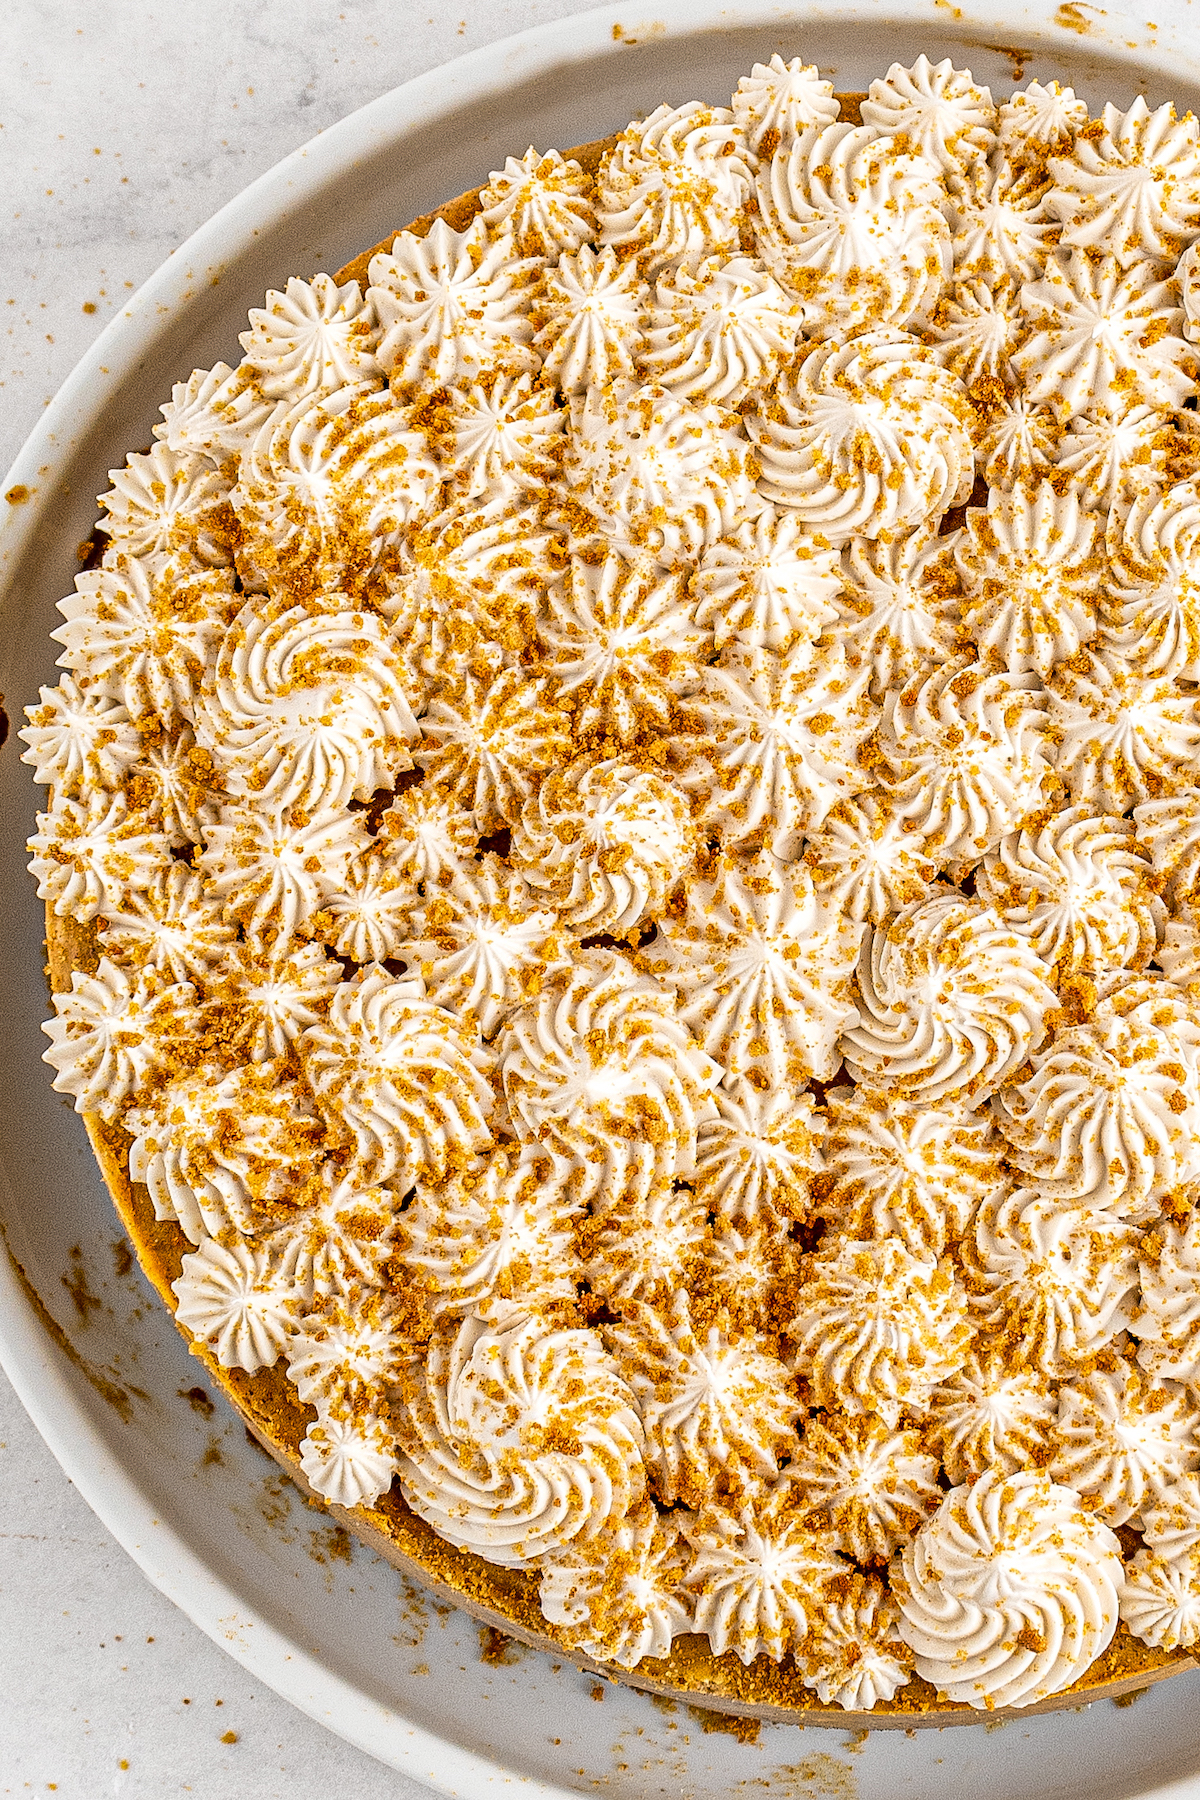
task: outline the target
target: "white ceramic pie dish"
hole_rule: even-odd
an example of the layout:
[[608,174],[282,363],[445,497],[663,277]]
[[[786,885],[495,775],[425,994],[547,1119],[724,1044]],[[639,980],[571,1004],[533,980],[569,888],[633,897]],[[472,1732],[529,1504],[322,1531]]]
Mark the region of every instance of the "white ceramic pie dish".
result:
[[[1200,1672],[1168,1681],[1136,1704],[938,1733],[877,1733],[852,1749],[837,1731],[768,1726],[748,1745],[614,1685],[597,1706],[589,1677],[536,1654],[484,1664],[475,1627],[459,1613],[443,1617],[360,1548],[350,1562],[219,1405],[211,1418],[193,1392],[198,1374],[167,1316],[134,1272],[119,1273],[117,1223],[79,1122],[50,1088],[42,1052],[41,909],[23,865],[38,795],[11,738],[0,754],[0,879],[7,939],[0,977],[7,1046],[0,1106],[0,1224],[27,1281],[0,1257],[0,1360],[64,1469],[147,1575],[213,1637],[291,1701],[383,1760],[447,1792],[473,1797],[518,1784],[526,1794],[728,1795],[736,1792],[877,1800],[1022,1800],[1200,1794]],[[0,491],[0,677],[13,717],[53,675],[54,602],[71,587],[76,545],[89,534],[107,469],[144,444],[173,379],[235,351],[247,307],[290,274],[335,268],[396,225],[483,179],[507,152],[601,137],[663,99],[725,98],[738,74],[776,49],[818,62],[841,89],[863,88],[893,60],[949,54],[1004,92],[1019,78],[1060,76],[1090,101],[1171,98],[1200,110],[1200,62],[1179,3],[1153,30],[1079,4],[1050,8],[980,0],[972,14],[947,2],[722,8],[672,0],[653,14],[606,8],[490,46],[379,99],[279,165],[195,235],[113,321],[50,406]]]

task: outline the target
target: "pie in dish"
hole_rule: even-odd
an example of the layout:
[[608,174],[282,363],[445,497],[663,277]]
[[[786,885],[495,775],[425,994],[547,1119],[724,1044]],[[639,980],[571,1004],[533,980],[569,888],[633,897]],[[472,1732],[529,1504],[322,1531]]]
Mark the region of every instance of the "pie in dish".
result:
[[815,69],[774,56],[740,81],[730,105],[663,106],[604,145],[525,156],[336,276],[291,280],[251,314],[240,363],[192,373],[102,499],[104,552],[61,605],[62,680],[29,709],[25,757],[51,796],[30,848],[47,916],[55,1005],[47,1057],[88,1128],[141,1261],[199,1354],[267,1446],[366,1539],[491,1622],[642,1685],[765,1716],[909,1724],[1094,1698],[1190,1665],[1200,1616],[1200,443],[1200,126],[1168,107],[1089,112],[1069,89],[1034,82],[999,105],[967,72],[921,59],[840,100]]

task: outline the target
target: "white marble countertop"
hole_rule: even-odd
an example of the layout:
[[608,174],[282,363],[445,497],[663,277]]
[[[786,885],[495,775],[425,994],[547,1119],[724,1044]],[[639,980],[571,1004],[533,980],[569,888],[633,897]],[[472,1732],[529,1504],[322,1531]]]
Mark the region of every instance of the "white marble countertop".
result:
[[[422,0],[214,0],[187,6],[175,0],[5,0],[0,64],[0,297],[6,340],[0,359],[0,473],[6,468],[41,410],[115,307],[202,221],[280,157],[352,109],[417,73],[517,29],[584,9],[589,0],[461,0],[449,11]],[[56,1794],[59,1800],[154,1800],[191,1793],[208,1800],[343,1800],[415,1800],[425,1789],[358,1752],[289,1707],[217,1648],[149,1584],[73,1490],[0,1375],[0,1664],[6,1675],[0,1718],[0,1796]]]
[[[184,6],[176,0],[5,0],[0,61],[0,308],[0,474],[6,469],[43,408],[115,308],[204,220],[281,157],[350,111],[416,74],[513,31],[583,9],[591,0],[457,0],[452,10],[416,0],[215,0]],[[189,1793],[207,1800],[414,1800],[428,1790],[375,1762],[291,1708],[224,1654],[147,1582],[67,1481],[0,1374],[0,1662],[6,1685],[0,1712],[0,1796],[56,1795],[58,1800],[158,1800]]]

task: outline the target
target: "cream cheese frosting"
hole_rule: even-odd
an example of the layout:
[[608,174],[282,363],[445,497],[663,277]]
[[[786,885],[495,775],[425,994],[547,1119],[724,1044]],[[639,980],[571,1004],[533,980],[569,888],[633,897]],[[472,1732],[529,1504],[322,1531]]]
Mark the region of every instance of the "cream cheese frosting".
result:
[[1088,109],[1056,82],[995,96],[950,61],[893,65],[851,113],[821,71],[777,52],[753,66],[729,101],[666,103],[598,153],[507,155],[469,211],[397,235],[358,281],[287,279],[251,312],[240,356],[176,382],[151,444],[110,473],[94,556],[60,606],[58,684],[42,686],[20,737],[41,801],[30,861],[55,934],[87,937],[46,1031],[55,1089],[99,1121],[180,1257],[177,1317],[218,1368],[287,1384],[305,1480],[331,1504],[411,1508],[448,1545],[512,1571],[565,1647],[623,1672],[697,1637],[734,1665],[781,1662],[827,1706],[886,1706],[916,1671],[954,1701],[985,1710],[1061,1695],[1123,1629],[1155,1650],[1200,1644],[1200,1239],[1200,745],[1199,128],[1168,106]]

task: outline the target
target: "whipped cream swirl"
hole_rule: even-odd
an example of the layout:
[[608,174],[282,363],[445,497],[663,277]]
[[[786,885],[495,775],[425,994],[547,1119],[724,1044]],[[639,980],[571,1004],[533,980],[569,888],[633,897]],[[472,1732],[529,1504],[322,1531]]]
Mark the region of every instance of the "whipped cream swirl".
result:
[[56,687],[39,689],[40,705],[25,708],[28,724],[16,734],[27,747],[20,759],[31,766],[38,784],[53,784],[57,792],[75,796],[88,785],[111,791],[120,785],[123,775],[140,755],[140,737],[123,703],[93,689],[82,688],[72,675],[65,673]]
[[1097,126],[1077,135],[1070,155],[1051,158],[1047,167],[1055,185],[1048,197],[1049,208],[1062,223],[1062,243],[1090,252],[1112,252],[1124,266],[1145,259],[1172,262],[1200,233],[1200,129],[1190,113],[1181,120],[1170,103],[1151,111],[1140,94],[1126,113],[1106,103]]
[[1074,90],[1053,81],[1046,85],[1034,80],[999,106],[999,143],[1003,152],[1013,160],[1038,163],[1052,152],[1069,148],[1078,130],[1088,122],[1087,104],[1075,96]]
[[967,398],[960,382],[931,358],[915,340],[898,330],[874,329],[849,340],[818,344],[779,378],[773,396],[745,419],[762,469],[758,490],[775,504],[792,509],[807,527],[838,543],[856,535],[874,538],[918,525],[967,499],[974,479],[974,455],[967,424]]
[[710,633],[698,623],[685,590],[682,572],[667,573],[641,556],[607,550],[601,559],[573,558],[564,583],[550,593],[547,614],[539,626],[549,654],[546,665],[581,732],[614,734],[623,743],[634,742],[649,731],[665,731],[673,719],[678,695],[694,685]]
[[660,1512],[648,1498],[595,1538],[581,1543],[578,1537],[542,1557],[539,1597],[544,1617],[561,1628],[572,1647],[630,1670],[647,1657],[658,1659],[668,1657],[674,1637],[693,1628],[691,1598],[680,1586],[687,1567],[687,1547],[676,1515]]
[[595,1334],[512,1312],[491,1324],[472,1315],[438,1329],[423,1368],[418,1362],[401,1369],[396,1424],[400,1486],[407,1503],[445,1540],[504,1567],[521,1567],[574,1538],[593,1539],[608,1521],[618,1523],[641,1498],[643,1429],[633,1394]]
[[1115,655],[1092,655],[1083,669],[1070,665],[1057,670],[1049,701],[1049,722],[1058,740],[1055,766],[1076,802],[1087,802],[1115,816],[1184,787],[1200,746],[1200,724],[1194,694],[1170,681],[1132,672]]
[[702,263],[695,273],[684,267],[658,278],[653,302],[644,315],[644,348],[639,361],[644,374],[681,398],[736,406],[775,377],[781,359],[793,353],[801,324],[801,307],[756,260],[740,255],[723,264],[716,259]]
[[253,1375],[277,1362],[295,1322],[295,1279],[287,1258],[269,1244],[253,1245],[239,1239],[227,1244],[206,1237],[194,1252],[182,1256],[180,1276],[172,1284],[178,1322],[215,1355],[220,1366]]
[[735,421],[709,400],[687,401],[661,382],[613,382],[605,388],[590,387],[570,400],[571,431],[563,475],[575,499],[593,514],[603,535],[618,544],[640,548],[669,564],[696,557],[708,546],[758,512],[749,446],[733,427]]
[[855,538],[844,548],[841,559],[842,595],[836,599],[840,626],[837,635],[852,657],[870,667],[870,695],[879,701],[933,664],[949,659],[960,637],[960,598],[953,559],[958,533],[947,538],[933,535],[924,524],[910,532],[884,535],[881,539]]
[[1034,673],[992,673],[987,663],[956,658],[915,677],[904,689],[886,694],[882,720],[873,742],[872,764],[878,779],[890,793],[896,813],[924,837],[925,853],[942,865],[975,862],[1038,807],[1051,769],[1052,747],[1047,726],[1045,693]]
[[111,565],[76,577],[76,592],[58,603],[66,622],[50,635],[65,648],[58,665],[84,676],[89,689],[123,705],[130,719],[139,723],[148,716],[167,730],[194,718],[194,697],[215,647],[239,603],[229,571],[213,570],[172,581],[166,572],[153,573],[139,560],[116,551]]
[[231,528],[233,520],[229,505],[230,483],[206,456],[187,451],[177,452],[160,442],[146,455],[131,455],[123,469],[109,471],[113,489],[98,498],[107,515],[98,528],[104,531],[113,549],[158,566],[167,558],[180,568],[196,565],[227,566],[232,560]]
[[1136,1257],[1137,1233],[1113,1213],[1097,1207],[1075,1208],[1041,1198],[1036,1188],[1019,1188],[1011,1192],[1001,1189],[977,1210],[973,1234],[964,1240],[962,1253],[971,1288],[973,1308],[981,1326],[996,1336],[1009,1366],[1034,1369],[1053,1379],[1062,1379],[1110,1344],[1134,1317],[1138,1274]]
[[536,315],[540,323],[533,345],[543,358],[543,378],[554,381],[565,395],[584,394],[590,387],[603,388],[614,380],[631,378],[642,346],[642,301],[636,263],[621,260],[611,247],[598,252],[585,243],[575,255],[565,254],[546,272]]
[[922,157],[909,154],[903,142],[865,126],[831,122],[782,137],[768,157],[764,146],[757,174],[757,247],[763,262],[784,288],[803,300],[806,326],[816,335],[837,331],[853,332],[871,324],[902,328],[932,308],[951,263],[949,232],[943,211],[947,197],[934,167]]
[[696,1166],[693,1184],[697,1197],[725,1223],[771,1223],[804,1218],[808,1211],[810,1185],[822,1168],[821,1121],[810,1093],[794,1094],[783,1086],[763,1092],[748,1080],[735,1080],[715,1091],[717,1114],[698,1128]]
[[764,852],[747,864],[724,858],[713,880],[693,880],[683,916],[664,915],[642,960],[659,981],[677,994],[680,1018],[731,1078],[751,1078],[766,1091],[832,1076],[838,1067],[838,1036],[859,1017],[850,986],[860,934],[855,925],[818,899],[803,862],[788,866]]
[[526,804],[513,835],[513,857],[531,888],[552,903],[564,924],[581,935],[628,932],[661,912],[668,895],[689,872],[694,853],[694,829],[684,796],[657,772],[617,758],[573,764],[560,774],[552,772]]
[[987,155],[995,145],[998,116],[989,89],[976,84],[969,71],[956,70],[948,58],[934,65],[922,54],[910,69],[894,62],[885,78],[873,80],[861,108],[863,124],[901,139],[935,166],[947,170]]
[[589,181],[579,163],[551,149],[541,156],[531,145],[522,159],[509,155],[502,170],[492,172],[489,182],[480,195],[480,217],[495,239],[510,238],[521,258],[542,257],[552,261],[565,252],[574,252],[594,236],[595,224]]
[[986,510],[968,507],[965,533],[954,548],[964,589],[962,624],[983,657],[997,655],[1011,673],[1035,670],[1045,678],[1055,663],[1069,659],[1096,631],[1093,597],[1106,575],[1103,543],[1095,516],[1081,509],[1074,492],[1061,496],[1045,480],[1033,491],[1018,486],[1011,494],[991,492]]
[[899,1611],[896,1602],[878,1579],[858,1573],[830,1588],[798,1661],[805,1686],[815,1690],[822,1704],[835,1704],[851,1711],[870,1711],[880,1700],[889,1701],[912,1677],[912,1653],[903,1641],[898,1628]]
[[1165,1215],[1142,1240],[1139,1249],[1139,1306],[1129,1329],[1138,1340],[1137,1361],[1152,1377],[1195,1385],[1200,1377],[1200,1225],[1192,1213],[1182,1222]]
[[526,983],[539,980],[541,971],[557,959],[556,914],[542,907],[522,877],[490,854],[458,873],[450,885],[427,890],[425,901],[413,907],[410,936],[398,945],[397,952],[411,969],[419,972],[429,1000],[457,1017],[475,1019],[483,1036],[489,1039],[525,994]]
[[696,623],[712,632],[717,651],[734,638],[784,652],[799,644],[814,644],[824,627],[837,620],[842,578],[835,552],[806,533],[795,516],[769,508],[708,548],[688,585],[696,600]]
[[1054,1480],[1074,1489],[1089,1501],[1097,1517],[1112,1527],[1139,1520],[1142,1510],[1178,1477],[1195,1469],[1200,1460],[1200,1447],[1195,1436],[1200,1414],[1184,1390],[1145,1378],[1140,1370],[1120,1360],[1110,1369],[1098,1369],[1075,1377],[1060,1389],[1055,1437],[1057,1450],[1049,1470]]
[[408,751],[419,732],[405,693],[405,676],[376,614],[291,608],[271,619],[252,601],[238,613],[220,647],[211,684],[205,691],[198,724],[199,740],[219,764],[227,792],[312,811],[344,807],[351,798],[366,800],[379,788],[391,788],[398,772],[412,766]]
[[1009,835],[983,859],[976,876],[976,895],[1002,912],[1005,922],[1029,940],[1043,961],[1066,974],[1143,967],[1156,952],[1163,910],[1149,883],[1148,859],[1135,840],[1133,821],[1095,813],[1088,804],[1063,809],[1035,835],[1027,830]]
[[809,833],[805,854],[818,895],[857,922],[880,924],[910,903],[927,897],[937,869],[921,833],[911,829],[897,804],[888,797],[874,792],[837,803],[818,831]]
[[892,1584],[900,1603],[900,1634],[916,1653],[916,1670],[947,1699],[980,1709],[1029,1704],[1067,1689],[1106,1647],[1116,1630],[1122,1574],[1119,1544],[1114,1534],[1085,1508],[1076,1492],[1033,1470],[1009,1475],[990,1469],[972,1486],[955,1488],[904,1551]]
[[1195,682],[1200,676],[1200,489],[1193,480],[1172,486],[1165,494],[1150,486],[1141,488],[1128,508],[1110,511],[1108,531],[1111,573],[1100,599],[1103,645],[1140,674],[1150,677]]
[[1009,1159],[1038,1185],[1038,1191],[1057,1201],[1088,1201],[1140,1222],[1154,1214],[1163,1194],[1200,1180],[1200,1022],[1171,982],[1146,979],[1123,986],[1099,1005],[1091,1021],[1062,1030],[1033,1061],[1030,1077],[996,1095],[995,1118],[1006,1139]]
[[966,1358],[972,1335],[964,1293],[950,1264],[912,1255],[897,1237],[877,1241],[845,1240],[831,1255],[815,1259],[809,1278],[799,1290],[799,1310],[787,1328],[796,1345],[795,1369],[810,1383],[817,1404],[853,1415],[877,1414],[892,1427],[905,1409],[919,1414],[927,1410],[933,1389],[950,1377]]
[[939,1452],[947,1474],[954,1485],[971,1482],[991,1467],[1008,1476],[1024,1468],[1046,1466],[1057,1401],[1038,1372],[1014,1371],[1002,1350],[973,1351],[960,1370],[933,1391],[930,1401],[930,1442]]
[[861,1564],[883,1563],[914,1533],[941,1501],[937,1459],[923,1450],[920,1433],[914,1429],[893,1430],[877,1415],[815,1415],[806,1421],[800,1450],[788,1471],[829,1534],[834,1547]]
[[93,974],[77,969],[72,973],[70,990],[53,995],[55,1016],[41,1027],[52,1042],[42,1058],[55,1069],[54,1090],[73,1096],[76,1112],[92,1112],[109,1121],[117,1118],[161,1059],[161,1041],[175,1034],[185,1034],[194,1020],[196,994],[191,984],[163,984],[150,970],[132,975],[103,956]]
[[1001,1182],[1001,1143],[989,1117],[953,1100],[936,1105],[911,1102],[860,1087],[832,1088],[826,1098],[827,1125],[823,1148],[825,1169],[817,1184],[819,1214],[853,1239],[899,1238],[913,1255],[940,1257],[949,1240],[960,1237],[975,1206]]
[[134,1140],[128,1155],[131,1179],[146,1183],[157,1218],[177,1221],[192,1244],[238,1232],[253,1236],[259,1222],[256,1211],[286,1204],[312,1173],[323,1151],[323,1127],[304,1091],[276,1064],[260,1063],[225,1072],[220,1066],[200,1065],[194,1072],[170,1082],[125,1116]]
[[855,1079],[869,1086],[882,1080],[907,1099],[920,1104],[958,1098],[974,1107],[999,1089],[1046,1036],[1045,1015],[1057,1004],[1049,969],[1026,939],[1009,929],[997,913],[953,892],[942,892],[906,908],[884,927],[868,929],[859,963],[860,1022],[843,1032],[842,1053]]
[[662,104],[641,123],[630,125],[604,157],[597,175],[597,210],[602,246],[616,246],[635,257],[648,274],[668,265],[734,249],[739,240],[739,221],[751,190],[753,159],[730,110],[693,101],[674,109]]
[[755,155],[770,156],[781,142],[792,140],[808,127],[833,123],[838,117],[838,104],[831,82],[821,79],[817,68],[796,57],[785,63],[780,53],[774,53],[767,64],[755,63],[749,76],[741,77],[731,103],[733,115]]
[[690,1318],[686,1293],[680,1291],[664,1314],[640,1302],[624,1308],[623,1323],[604,1333],[622,1375],[637,1396],[646,1435],[645,1462],[659,1498],[668,1506],[680,1499],[693,1506],[701,1505],[719,1476],[735,1484],[776,1477],[779,1459],[794,1454],[797,1443],[794,1427],[802,1406],[787,1366],[756,1347],[753,1338],[731,1340],[714,1325],[702,1334]]
[[380,375],[375,353],[379,335],[372,303],[353,280],[341,287],[326,274],[317,274],[311,283],[291,277],[282,292],[268,290],[265,307],[250,309],[250,330],[239,337],[245,355],[242,369],[252,374],[261,392],[271,400],[294,399],[300,395],[327,392]]
[[777,856],[788,861],[798,854],[803,836],[819,827],[836,803],[867,788],[870,777],[858,753],[878,717],[844,651],[814,668],[803,644],[781,653],[736,641],[725,647],[717,662],[699,673],[681,710],[686,733],[674,741],[680,786],[697,797],[699,821],[733,845],[760,836]]
[[710,1093],[720,1074],[677,1017],[668,994],[619,955],[600,949],[582,949],[571,966],[554,972],[536,999],[514,1012],[497,1041],[498,1073],[516,1127],[524,1142],[541,1144],[569,1159],[580,1193],[603,1207],[690,1175],[695,1166],[696,1128],[714,1110]]
[[764,1493],[729,1504],[713,1500],[682,1526],[694,1556],[685,1581],[693,1599],[695,1630],[707,1637],[714,1656],[733,1650],[745,1666],[762,1652],[778,1663],[789,1649],[797,1650],[823,1615],[831,1580],[844,1581],[849,1566],[835,1552],[827,1535],[809,1523],[795,1483],[782,1479]]
[[575,1300],[579,1263],[572,1232],[573,1207],[566,1192],[563,1166],[554,1158],[528,1149],[518,1157],[494,1150],[480,1173],[470,1172],[443,1189],[422,1188],[402,1216],[398,1232],[399,1257],[416,1284],[425,1288],[429,1309],[434,1315],[448,1309],[491,1319],[516,1306],[529,1313],[548,1311]]
[[494,1099],[487,1077],[492,1063],[478,1042],[477,1027],[427,1000],[422,982],[395,978],[379,965],[369,965],[335,991],[327,1020],[308,1028],[299,1044],[305,1068],[317,1097],[352,1132],[362,1174],[370,1183],[393,1178],[402,1192],[420,1178],[443,1181],[490,1145],[488,1122]]
[[1065,422],[1070,416],[1096,410],[1120,412],[1133,402],[1168,408],[1179,407],[1192,390],[1196,371],[1195,355],[1181,334],[1183,315],[1175,282],[1163,279],[1161,263],[1138,261],[1126,270],[1112,254],[1094,260],[1079,250],[1055,252],[1049,259],[1044,278],[1021,289],[1021,308],[1030,325],[1030,336],[1011,358],[1030,402],[1049,404]]
[[412,392],[421,386],[468,381],[493,364],[511,374],[537,370],[541,361],[531,347],[532,332],[526,281],[538,265],[515,258],[511,237],[489,238],[484,220],[476,219],[464,232],[455,232],[439,218],[424,239],[405,231],[394,240],[390,253],[378,253],[370,262],[368,300],[374,306],[382,333],[375,354],[396,393]]

